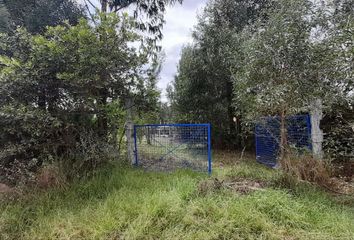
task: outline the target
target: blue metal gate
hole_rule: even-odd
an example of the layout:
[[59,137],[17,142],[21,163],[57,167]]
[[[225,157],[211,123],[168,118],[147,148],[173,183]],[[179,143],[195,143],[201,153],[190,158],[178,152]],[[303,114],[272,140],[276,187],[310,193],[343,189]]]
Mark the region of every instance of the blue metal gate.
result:
[[147,125],[134,125],[135,157],[135,164],[149,170],[170,171],[182,168],[184,168],[211,173],[211,141],[210,124],[151,124]]

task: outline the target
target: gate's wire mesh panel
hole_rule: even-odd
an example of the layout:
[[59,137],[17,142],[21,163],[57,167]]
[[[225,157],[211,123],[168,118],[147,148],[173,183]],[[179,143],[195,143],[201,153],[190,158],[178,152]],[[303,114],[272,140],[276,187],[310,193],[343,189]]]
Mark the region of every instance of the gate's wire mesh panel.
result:
[[[279,153],[280,133],[280,117],[263,117],[256,125],[255,131],[256,145],[256,155],[257,161],[271,167],[275,167],[277,164],[277,158]],[[292,148],[298,151],[311,150],[312,146],[311,141],[311,124],[309,115],[299,115],[295,116],[291,116],[287,117],[285,123],[286,123],[287,137],[288,145]]]
[[136,151],[137,165],[149,170],[170,171],[181,168],[186,168],[201,171],[208,171],[208,127],[206,126],[195,125],[185,126],[145,125],[147,126],[136,126]]

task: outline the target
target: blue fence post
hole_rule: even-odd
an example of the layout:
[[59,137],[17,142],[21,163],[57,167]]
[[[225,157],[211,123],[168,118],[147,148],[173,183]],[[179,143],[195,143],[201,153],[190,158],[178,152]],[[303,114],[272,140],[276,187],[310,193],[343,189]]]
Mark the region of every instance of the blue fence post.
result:
[[257,124],[255,124],[254,129],[255,135],[254,133],[255,137],[255,143],[256,157],[256,161],[259,162],[258,153],[258,133]]
[[134,147],[135,161],[135,165],[138,166],[138,158],[137,143],[137,133],[136,129],[137,131],[137,127],[138,126],[134,125],[134,134],[133,132],[134,138]]
[[312,130],[311,121],[311,117],[308,113],[306,116],[307,125],[308,135],[308,145],[311,152],[313,150],[312,137]]
[[208,173],[211,174],[212,168],[211,152],[211,127],[209,123],[208,126]]

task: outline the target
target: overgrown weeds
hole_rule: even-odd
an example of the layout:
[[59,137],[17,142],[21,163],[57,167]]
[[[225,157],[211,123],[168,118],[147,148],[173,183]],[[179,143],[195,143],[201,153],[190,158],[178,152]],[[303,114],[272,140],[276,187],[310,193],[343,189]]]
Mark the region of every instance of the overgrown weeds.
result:
[[332,173],[331,171],[331,167],[328,161],[315,159],[311,155],[307,154],[287,154],[280,162],[281,168],[284,172],[294,177],[299,181],[306,181],[310,182],[315,183],[322,186],[329,186]]
[[354,193],[354,188],[351,184],[346,182],[341,179],[334,176],[333,166],[331,164],[328,160],[322,160],[316,159],[312,156],[308,154],[287,154],[280,162],[281,168],[284,173],[280,181],[281,183],[290,187],[295,185],[299,182],[307,182],[324,188],[329,191],[340,194],[350,194]]
[[46,165],[41,168],[38,172],[36,176],[36,184],[39,188],[46,189],[56,187],[61,187],[65,186],[66,182],[66,178],[65,175],[57,165],[52,164],[50,165]]

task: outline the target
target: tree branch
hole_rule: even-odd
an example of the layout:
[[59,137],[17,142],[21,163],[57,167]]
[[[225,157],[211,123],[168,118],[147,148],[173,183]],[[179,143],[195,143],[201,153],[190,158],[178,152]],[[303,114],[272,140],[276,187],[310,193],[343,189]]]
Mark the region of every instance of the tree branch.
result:
[[[86,7],[88,12],[91,17],[91,18],[95,25],[97,25],[96,20],[95,22],[94,16],[91,12],[87,3],[86,0],[85,0],[84,0],[85,4]],[[87,0],[88,1],[90,0]]]
[[119,11],[124,8],[128,7],[129,5],[133,3],[137,3],[137,0],[136,0],[129,2],[119,7],[117,6],[115,6],[115,8],[113,12],[115,12],[115,13]]
[[97,6],[96,6],[89,0],[86,1],[89,2],[90,5],[97,10],[99,10]]

